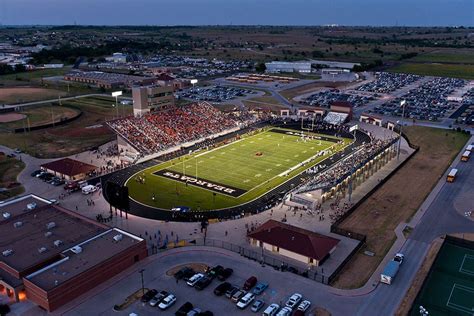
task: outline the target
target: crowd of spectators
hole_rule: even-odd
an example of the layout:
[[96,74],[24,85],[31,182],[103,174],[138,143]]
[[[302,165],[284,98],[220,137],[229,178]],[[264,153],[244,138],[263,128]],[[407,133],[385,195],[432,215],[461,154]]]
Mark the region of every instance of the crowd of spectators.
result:
[[224,113],[218,110],[206,102],[195,103],[181,107],[175,107],[154,112],[149,113],[141,117],[129,117],[108,122],[109,126],[144,155],[155,153],[184,143],[212,136],[220,132],[233,128],[238,127],[240,123],[246,123],[248,116],[243,116],[237,117],[233,115]]
[[418,87],[411,90],[401,98],[397,98],[378,107],[374,108],[374,112],[384,115],[393,116],[402,116],[403,110],[400,105],[401,99],[406,100],[405,109],[405,117],[413,119],[436,121],[443,117],[458,105],[450,101],[446,98],[456,90],[466,85],[466,81],[461,79],[449,78],[436,78],[426,82]]
[[312,94],[299,102],[303,105],[318,106],[326,108],[329,108],[331,104],[335,101],[346,101],[352,103],[356,107],[362,106],[366,104],[366,103],[375,99],[373,96],[364,96],[353,94],[342,93],[339,89],[330,89],[332,90],[322,91]]
[[394,140],[386,140],[374,139],[370,142],[359,146],[353,154],[338,162],[331,168],[323,172],[318,172],[320,166],[316,165],[305,172],[309,175],[315,175],[307,179],[304,185],[301,186],[296,193],[300,193],[322,188],[329,188],[335,186],[363,164],[369,159],[380,152],[383,149]]
[[413,83],[422,77],[418,75],[406,74],[391,73],[385,72],[376,72],[374,81],[364,84],[357,88],[356,90],[360,91],[364,91],[378,93],[390,93],[395,91],[403,87]]

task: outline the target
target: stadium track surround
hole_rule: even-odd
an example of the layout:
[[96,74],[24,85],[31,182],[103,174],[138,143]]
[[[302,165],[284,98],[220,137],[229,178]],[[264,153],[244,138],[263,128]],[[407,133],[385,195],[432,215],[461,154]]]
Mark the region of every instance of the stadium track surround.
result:
[[[301,184],[305,175],[304,172],[285,182],[275,187],[256,199],[246,203],[233,207],[217,210],[213,210],[199,211],[195,210],[183,213],[149,206],[139,203],[128,197],[128,193],[125,186],[126,181],[138,172],[162,162],[176,157],[160,157],[143,162],[101,177],[104,198],[110,203],[112,207],[126,211],[131,214],[141,217],[158,220],[171,221],[200,221],[210,219],[229,219],[238,217],[245,213],[250,213],[254,214],[262,212],[276,205],[283,196],[293,188]],[[360,130],[356,130],[356,141],[348,146],[343,150],[334,154],[332,157],[332,163],[319,171],[321,172],[329,168],[335,163],[345,156],[351,153],[354,147],[370,141],[370,136]],[[222,136],[215,141],[220,142],[232,138],[239,134],[243,134],[248,132],[253,129],[260,128],[267,124],[260,124],[255,126]],[[273,127],[282,127],[297,130],[301,130],[299,122],[289,124],[281,125],[274,124]],[[336,131],[315,130],[316,133],[334,135]],[[191,150],[197,149],[198,145],[181,150],[179,156]],[[352,134],[342,131],[341,136],[348,138],[353,138]]]

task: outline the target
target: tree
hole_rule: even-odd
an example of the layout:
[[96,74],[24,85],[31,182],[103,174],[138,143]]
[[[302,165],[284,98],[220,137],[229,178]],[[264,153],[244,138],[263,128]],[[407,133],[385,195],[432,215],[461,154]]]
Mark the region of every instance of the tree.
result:
[[255,70],[258,72],[265,72],[266,68],[265,64],[263,63],[259,63],[255,66]]
[[7,315],[11,310],[9,306],[10,305],[4,304],[0,304],[0,315],[3,316]]

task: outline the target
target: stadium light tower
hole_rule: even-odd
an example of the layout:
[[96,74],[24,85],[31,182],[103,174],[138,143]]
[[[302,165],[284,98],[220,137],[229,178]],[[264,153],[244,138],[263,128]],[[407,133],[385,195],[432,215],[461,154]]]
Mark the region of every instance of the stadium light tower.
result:
[[192,84],[194,90],[195,87],[195,84],[199,83],[198,82],[198,80],[196,79],[191,79],[190,83]]
[[400,127],[399,138],[397,156],[397,160],[399,160],[401,145],[402,134],[404,118],[405,112],[406,100],[402,100],[400,103],[400,105],[402,108],[402,117],[400,121]]
[[115,97],[115,102],[116,100],[115,104],[117,112],[117,118],[119,117],[118,102],[118,96],[121,96],[122,95],[122,91],[116,91],[111,93],[112,97]]

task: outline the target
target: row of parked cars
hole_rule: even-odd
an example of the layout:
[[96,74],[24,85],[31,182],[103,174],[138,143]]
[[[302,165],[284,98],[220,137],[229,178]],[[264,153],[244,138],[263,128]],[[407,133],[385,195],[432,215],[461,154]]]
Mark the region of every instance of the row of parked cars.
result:
[[64,185],[64,190],[71,192],[75,192],[80,190],[83,194],[87,195],[92,193],[96,191],[100,188],[100,182],[96,185],[91,185],[86,182],[88,181],[67,181],[67,182],[63,179],[54,175],[43,170],[36,170],[31,173],[31,177],[35,177],[53,185],[56,186]]
[[55,176],[52,174],[42,170],[35,170],[35,171],[31,173],[31,176],[42,180],[47,183],[49,183],[55,186],[59,186],[64,184],[65,182],[64,180],[59,177]]
[[177,97],[187,98],[199,101],[202,100],[202,101],[221,102],[230,100],[252,94],[256,93],[255,91],[244,89],[232,87],[222,86],[211,86],[203,88],[191,88],[177,93]]
[[[230,268],[225,268],[219,265],[209,269],[205,273],[199,272],[195,273],[190,267],[184,267],[175,274],[176,279],[182,279],[186,280],[186,284],[199,290],[203,290],[211,283],[213,279],[217,279],[223,282],[216,286],[212,292],[217,296],[224,296],[236,305],[236,307],[243,310],[250,306],[251,311],[255,313],[262,311],[265,305],[265,301],[259,297],[270,285],[266,282],[259,282],[255,276],[249,277],[241,287],[226,281],[234,271]],[[310,308],[311,302],[307,300],[303,300],[303,296],[298,293],[294,293],[286,302],[284,306],[274,303],[267,306],[263,311],[262,316],[275,316],[302,315]]]

